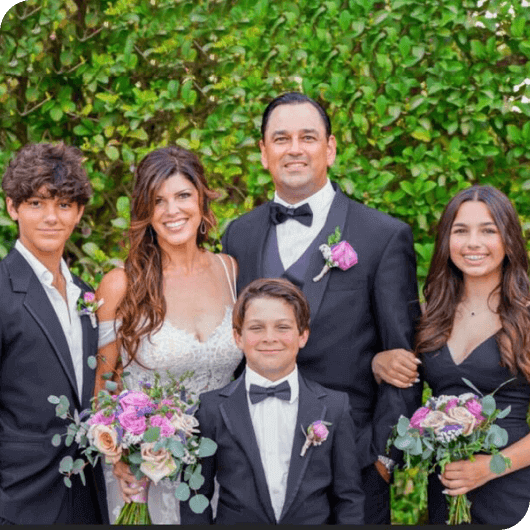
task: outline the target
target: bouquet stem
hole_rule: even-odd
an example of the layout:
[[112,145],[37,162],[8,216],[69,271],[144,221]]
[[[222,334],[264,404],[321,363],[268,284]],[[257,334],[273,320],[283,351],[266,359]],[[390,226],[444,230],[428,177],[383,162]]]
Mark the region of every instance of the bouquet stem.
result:
[[119,515],[113,525],[150,525],[152,524],[148,509],[147,501],[148,497],[148,492],[151,481],[147,477],[143,477],[138,483],[132,483],[130,487],[139,487],[142,491],[136,495],[132,496],[133,502],[124,505]]
[[445,495],[448,497],[449,513],[449,518],[447,522],[448,525],[456,525],[466,523],[471,523],[471,511],[470,513],[471,502],[467,498],[465,494],[454,496]]

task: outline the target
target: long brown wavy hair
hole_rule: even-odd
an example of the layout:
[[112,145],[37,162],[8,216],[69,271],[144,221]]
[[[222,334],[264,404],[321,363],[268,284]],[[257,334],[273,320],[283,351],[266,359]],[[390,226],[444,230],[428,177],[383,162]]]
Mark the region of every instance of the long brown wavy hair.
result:
[[218,197],[218,193],[209,188],[205,178],[204,169],[197,156],[185,149],[177,146],[170,146],[150,152],[142,159],[136,170],[131,213],[131,223],[129,231],[130,250],[124,266],[127,279],[127,291],[117,309],[117,318],[121,319],[122,323],[118,331],[118,339],[129,356],[129,363],[135,360],[140,340],[161,328],[166,314],[166,304],[163,294],[163,274],[164,256],[151,223],[155,207],[156,194],[165,180],[176,175],[181,175],[188,179],[197,189],[202,217],[201,226],[206,228],[197,231],[196,244],[201,249],[208,237],[209,230],[216,225],[216,220],[210,208],[210,201]]
[[500,351],[502,364],[508,367],[514,375],[518,369],[530,382],[530,284],[528,276],[529,261],[520,223],[516,212],[511,202],[502,192],[491,186],[474,186],[458,193],[447,205],[438,224],[434,253],[424,288],[424,294],[426,302],[425,310],[420,322],[416,339],[416,352],[419,354],[436,350],[442,347],[451,334],[457,305],[461,300],[463,293],[463,275],[450,258],[449,242],[452,225],[460,207],[465,201],[481,201],[486,205],[499,231],[505,250],[505,256],[502,266],[502,279],[500,284],[490,295],[500,290],[500,302],[497,311],[500,317],[502,327],[496,336]]

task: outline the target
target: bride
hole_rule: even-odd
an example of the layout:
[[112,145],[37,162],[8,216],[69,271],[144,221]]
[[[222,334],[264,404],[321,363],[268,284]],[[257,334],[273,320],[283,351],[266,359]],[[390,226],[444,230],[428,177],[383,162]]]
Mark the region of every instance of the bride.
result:
[[[193,371],[193,376],[186,386],[197,398],[200,393],[227,385],[243,356],[233,341],[231,321],[232,307],[235,301],[237,266],[234,259],[228,255],[211,253],[203,248],[209,230],[216,222],[208,204],[217,194],[208,188],[201,163],[195,155],[183,148],[171,146],[153,151],[144,157],[137,168],[131,215],[130,251],[123,268],[114,269],[103,277],[96,296],[105,302],[98,311],[100,335],[95,395],[106,385],[102,374],[124,370],[128,389],[139,389],[140,382],[152,382],[154,369],[160,373],[163,385],[167,379],[166,371],[177,377],[188,371]],[[174,495],[175,485],[164,480],[157,485],[151,484],[148,501],[150,515],[154,524],[173,524],[179,522],[178,503]],[[128,483],[134,480],[125,463],[119,462],[114,469],[115,477],[107,466],[106,472],[109,512],[112,523],[132,491]]]

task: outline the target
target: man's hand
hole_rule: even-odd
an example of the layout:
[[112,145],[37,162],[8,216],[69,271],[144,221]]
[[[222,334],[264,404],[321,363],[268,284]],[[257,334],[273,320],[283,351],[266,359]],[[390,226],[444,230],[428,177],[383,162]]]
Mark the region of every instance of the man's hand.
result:
[[394,349],[380,352],[373,357],[371,365],[374,376],[378,384],[384,381],[398,388],[410,388],[414,383],[419,382],[417,366],[422,363],[412,352],[402,349]]
[[122,461],[118,461],[113,467],[113,473],[118,480],[121,495],[126,504],[132,502],[131,496],[140,493],[142,490],[139,488],[131,487],[131,484],[136,484],[138,481],[135,476],[131,473],[128,465]]
[[386,483],[390,483],[391,475],[390,471],[387,468],[383,463],[378,460],[377,460],[374,464],[377,470]]

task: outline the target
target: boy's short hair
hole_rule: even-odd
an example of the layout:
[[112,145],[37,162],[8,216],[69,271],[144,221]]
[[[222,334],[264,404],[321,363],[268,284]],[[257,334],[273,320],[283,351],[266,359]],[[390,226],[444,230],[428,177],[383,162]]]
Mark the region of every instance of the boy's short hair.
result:
[[72,146],[68,146],[61,142],[55,145],[43,143],[25,145],[10,162],[2,180],[2,187],[5,195],[11,199],[15,208],[36,194],[41,187],[45,186],[52,197],[63,197],[80,205],[84,205],[89,201],[92,190],[85,169],[81,166],[83,156],[80,150]]
[[234,306],[232,322],[233,327],[239,335],[241,334],[247,307],[252,300],[259,298],[270,298],[279,299],[284,301],[293,308],[299,333],[303,332],[310,327],[310,309],[309,304],[305,296],[301,290],[289,281],[281,278],[261,278],[253,281],[245,287],[238,297]]

